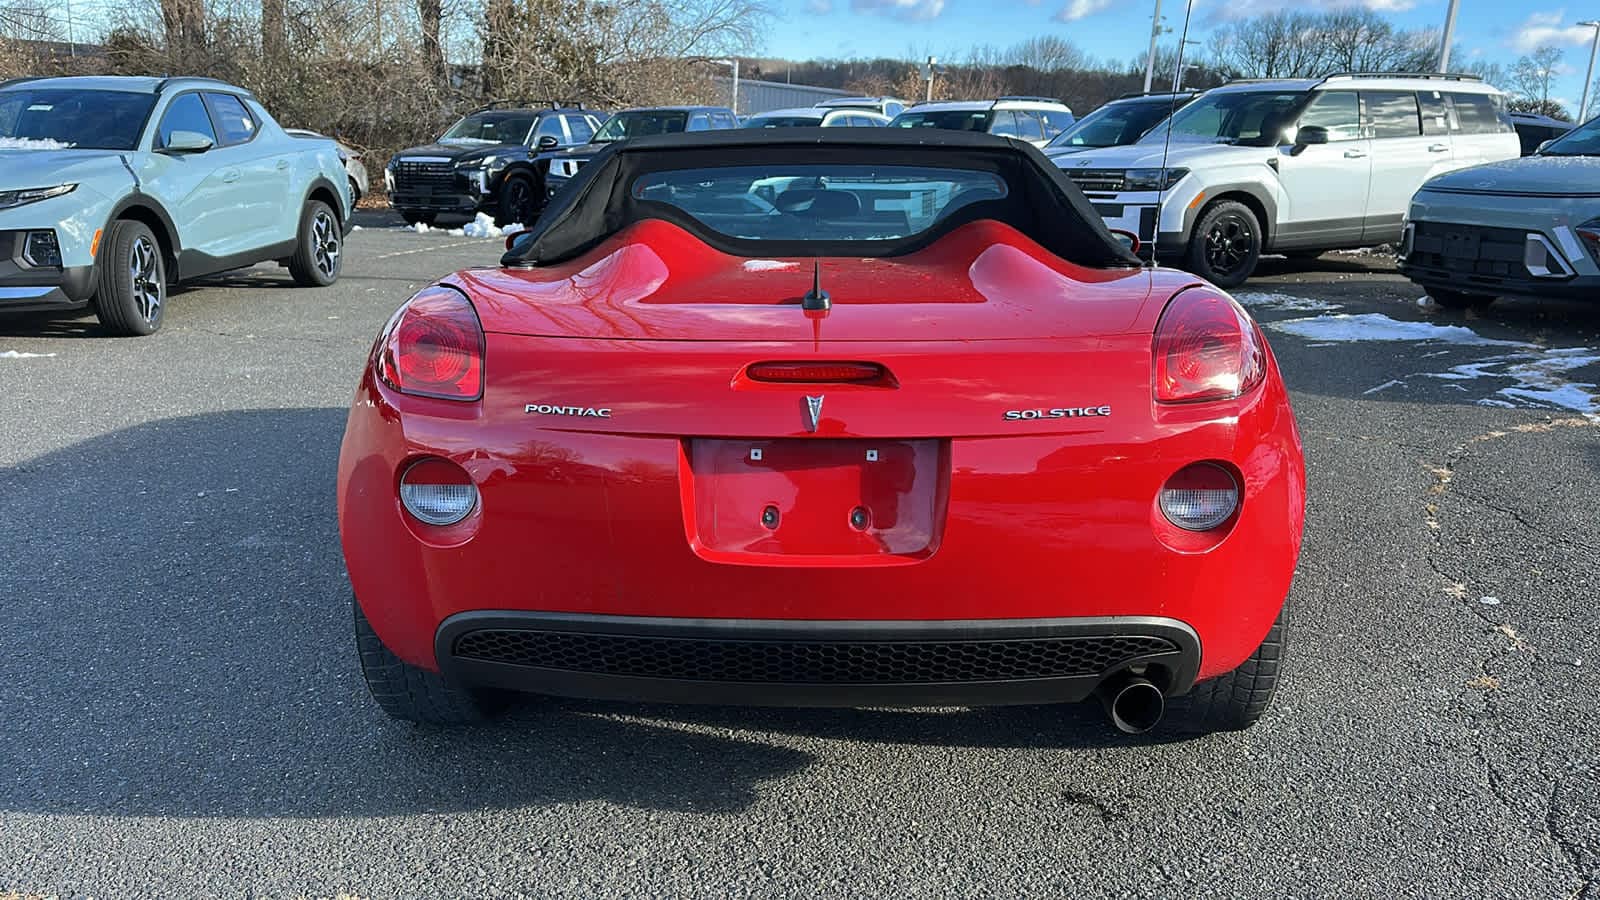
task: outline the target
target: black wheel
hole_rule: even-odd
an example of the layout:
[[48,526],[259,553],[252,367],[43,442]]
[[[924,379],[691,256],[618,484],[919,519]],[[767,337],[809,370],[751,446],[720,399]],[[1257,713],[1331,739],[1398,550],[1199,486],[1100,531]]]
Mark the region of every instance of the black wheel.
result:
[[492,695],[471,690],[445,680],[440,674],[407,664],[389,651],[371,627],[358,602],[352,600],[357,645],[361,667],[371,695],[382,710],[392,718],[423,724],[440,725],[463,725],[483,722],[499,712],[503,705]]
[[398,211],[404,221],[409,225],[423,224],[431,227],[437,218],[434,213],[416,210],[400,209]]
[[509,175],[504,180],[500,189],[495,220],[497,225],[502,227],[512,224],[532,225],[539,215],[538,193],[532,180],[523,175]]
[[1254,270],[1261,254],[1263,243],[1262,229],[1253,212],[1240,202],[1219,199],[1206,207],[1197,221],[1186,255],[1187,269],[1220,287],[1229,288],[1242,284]]
[[337,218],[331,208],[321,201],[311,200],[302,213],[299,238],[295,253],[290,259],[289,270],[296,283],[307,287],[321,287],[331,285],[337,280],[342,268],[342,247],[343,235]]
[[1233,672],[1196,684],[1185,696],[1170,698],[1167,707],[1167,721],[1175,731],[1194,734],[1244,730],[1260,719],[1270,704],[1280,680],[1287,643],[1286,606],[1254,654]]
[[167,287],[162,250],[154,233],[144,223],[133,220],[117,220],[111,224],[104,237],[96,269],[96,285],[93,307],[100,322],[112,334],[124,336],[140,336],[152,334],[160,327],[165,307]]
[[1491,296],[1472,294],[1449,290],[1433,288],[1428,288],[1428,296],[1438,305],[1446,309],[1455,310],[1482,310],[1487,308],[1497,299]]

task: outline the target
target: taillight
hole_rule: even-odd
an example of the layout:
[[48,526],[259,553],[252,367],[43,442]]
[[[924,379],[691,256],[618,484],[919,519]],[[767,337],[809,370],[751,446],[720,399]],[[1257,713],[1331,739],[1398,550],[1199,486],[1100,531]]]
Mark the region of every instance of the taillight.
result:
[[1187,531],[1207,531],[1227,522],[1239,506],[1239,486],[1231,473],[1217,464],[1202,462],[1188,465],[1170,477],[1160,490],[1159,504],[1163,514],[1171,523]]
[[1578,236],[1596,262],[1600,264],[1600,218],[1585,223],[1575,229]]
[[459,466],[445,459],[429,457],[413,462],[402,474],[399,487],[400,498],[403,506],[412,516],[429,525],[442,526],[455,524],[465,518],[477,504],[478,492],[468,473]]
[[405,394],[454,400],[471,401],[481,397],[484,348],[484,334],[473,307],[463,294],[450,288],[435,286],[419,292],[402,308],[385,337],[379,359],[378,374],[386,384]]
[[1208,289],[1184,290],[1169,302],[1157,325],[1154,341],[1154,375],[1156,400],[1165,403],[1183,403],[1237,398],[1263,382],[1266,372],[1264,341],[1255,323],[1229,297]]

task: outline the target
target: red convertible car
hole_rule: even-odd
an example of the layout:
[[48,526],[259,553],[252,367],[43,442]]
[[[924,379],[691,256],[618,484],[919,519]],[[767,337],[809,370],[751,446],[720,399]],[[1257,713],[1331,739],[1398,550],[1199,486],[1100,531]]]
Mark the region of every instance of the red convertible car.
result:
[[339,468],[338,506],[362,665],[375,700],[391,716],[426,723],[470,723],[495,711],[509,691],[658,702],[867,706],[1033,704],[1101,699],[1122,731],[1146,731],[1163,718],[1193,732],[1246,728],[1262,715],[1280,678],[1285,601],[1300,548],[1304,505],[1303,453],[1286,393],[1261,330],[1227,294],[1183,272],[1143,267],[1070,182],[1031,145],[983,135],[838,129],[639,138],[598,155],[495,267],[458,271],[408,299],[377,338],[350,412]]

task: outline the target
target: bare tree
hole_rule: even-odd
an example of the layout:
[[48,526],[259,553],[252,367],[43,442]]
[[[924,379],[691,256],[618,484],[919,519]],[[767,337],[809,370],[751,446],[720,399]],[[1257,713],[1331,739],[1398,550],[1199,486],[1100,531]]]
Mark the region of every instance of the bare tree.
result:
[[1048,73],[1085,68],[1086,58],[1082,50],[1070,41],[1055,35],[1041,35],[1023,41],[1009,48],[1004,55],[1005,62],[1011,65],[1027,67],[1041,72]]
[[1521,99],[1543,103],[1549,101],[1552,87],[1557,76],[1564,53],[1558,46],[1546,45],[1538,48],[1531,54],[1519,58],[1512,68],[1510,84]]

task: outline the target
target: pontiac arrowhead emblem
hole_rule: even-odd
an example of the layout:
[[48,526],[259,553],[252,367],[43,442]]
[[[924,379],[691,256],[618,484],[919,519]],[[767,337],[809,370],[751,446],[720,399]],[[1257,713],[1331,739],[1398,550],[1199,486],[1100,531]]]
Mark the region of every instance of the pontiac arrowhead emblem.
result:
[[815,433],[819,425],[824,396],[809,396],[805,398],[806,416],[805,424],[808,432]]

